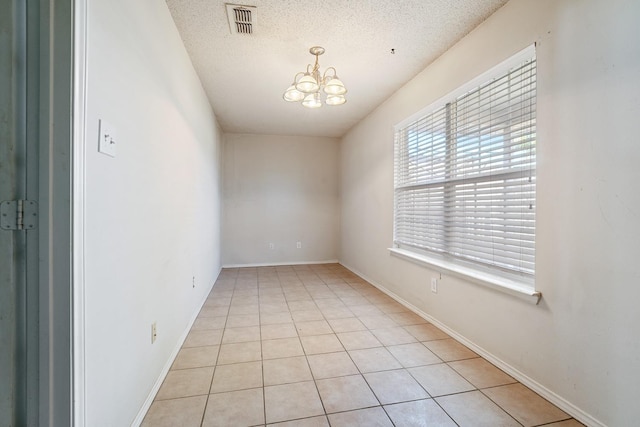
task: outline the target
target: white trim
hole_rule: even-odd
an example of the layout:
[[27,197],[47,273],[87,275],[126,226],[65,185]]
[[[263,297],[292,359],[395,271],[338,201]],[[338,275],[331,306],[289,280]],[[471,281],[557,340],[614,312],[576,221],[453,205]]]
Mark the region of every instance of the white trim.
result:
[[420,254],[407,250],[396,248],[387,248],[392,255],[409,261],[422,266],[426,266],[466,280],[478,284],[483,285],[507,294],[522,298],[538,305],[543,294],[524,284],[508,278],[486,273],[448,261],[435,258]]
[[71,226],[72,240],[72,344],[72,364],[71,369],[73,393],[72,408],[73,427],[84,427],[86,423],[85,342],[85,211],[86,191],[85,187],[86,177],[85,165],[86,119],[86,95],[88,59],[87,50],[87,7],[86,0],[74,0],[73,5],[73,61],[72,100],[73,104],[72,131],[72,222]]
[[[132,427],[140,426],[144,419],[158,392],[177,356],[201,310],[215,285],[215,280],[214,282],[205,294],[203,299],[197,310],[194,313],[187,326],[179,338],[177,344],[174,348],[147,397],[131,424]],[[221,271],[219,271],[216,277],[218,277]]]
[[394,133],[421,118],[427,115],[436,109],[441,107],[458,97],[488,82],[496,77],[530,58],[534,57],[535,53],[535,43],[521,50],[485,72],[474,78],[465,84],[428,105],[409,117],[394,125]]
[[301,265],[309,265],[332,264],[336,264],[340,262],[336,259],[334,260],[315,261],[293,262],[265,263],[258,263],[236,264],[231,264],[223,265],[222,268],[234,268],[257,267],[273,267],[278,266]]
[[358,271],[341,262],[340,264],[396,301],[449,335],[457,341],[463,344],[494,365],[504,371],[518,381],[549,401],[574,418],[587,425],[593,427],[607,427],[606,425],[546,387],[529,377],[523,373],[455,331],[428,314]]

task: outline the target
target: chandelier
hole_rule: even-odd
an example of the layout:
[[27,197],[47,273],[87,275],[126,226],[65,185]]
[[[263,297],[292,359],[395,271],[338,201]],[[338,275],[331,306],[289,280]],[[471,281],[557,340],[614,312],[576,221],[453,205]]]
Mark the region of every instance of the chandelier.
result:
[[330,67],[322,74],[319,69],[318,57],[324,53],[325,49],[319,46],[309,48],[309,52],[316,57],[313,67],[309,64],[305,72],[300,72],[295,75],[293,82],[283,95],[284,100],[290,102],[302,102],[302,105],[308,108],[317,108],[322,106],[322,100],[321,93],[327,94],[323,101],[328,105],[340,105],[346,102],[345,95],[347,91],[342,81],[338,77],[335,67]]

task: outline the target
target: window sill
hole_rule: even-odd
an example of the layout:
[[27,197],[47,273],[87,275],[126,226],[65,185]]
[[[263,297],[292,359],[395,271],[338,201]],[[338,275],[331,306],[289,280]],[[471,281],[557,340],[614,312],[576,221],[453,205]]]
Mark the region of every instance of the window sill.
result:
[[540,301],[542,294],[516,281],[482,272],[453,263],[424,255],[418,254],[407,250],[396,248],[389,248],[391,255],[404,259],[422,266],[426,266],[437,269],[439,271],[506,293],[534,303],[537,305]]

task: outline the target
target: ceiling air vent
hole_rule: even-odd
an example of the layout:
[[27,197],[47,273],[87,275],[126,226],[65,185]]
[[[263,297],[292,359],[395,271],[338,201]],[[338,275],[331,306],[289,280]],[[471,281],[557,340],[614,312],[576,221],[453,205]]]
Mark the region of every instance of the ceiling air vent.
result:
[[230,30],[232,34],[253,34],[255,25],[257,22],[257,7],[253,6],[226,4],[227,15],[229,23]]

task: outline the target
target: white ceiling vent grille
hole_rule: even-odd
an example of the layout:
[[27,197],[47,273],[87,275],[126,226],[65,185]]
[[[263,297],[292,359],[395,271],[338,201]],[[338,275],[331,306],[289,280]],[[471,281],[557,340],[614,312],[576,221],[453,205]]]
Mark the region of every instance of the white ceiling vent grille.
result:
[[230,30],[232,34],[253,34],[257,20],[257,7],[253,6],[226,4],[227,15],[229,23]]

